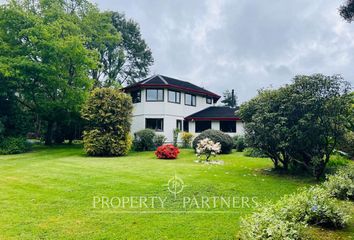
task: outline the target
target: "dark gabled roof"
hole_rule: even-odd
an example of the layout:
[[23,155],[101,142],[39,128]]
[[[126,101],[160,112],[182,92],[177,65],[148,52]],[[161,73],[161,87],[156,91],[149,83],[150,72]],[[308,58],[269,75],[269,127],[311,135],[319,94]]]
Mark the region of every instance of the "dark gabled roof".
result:
[[227,107],[223,106],[212,106],[205,109],[195,113],[184,118],[187,120],[240,120],[240,118],[236,115],[235,114],[236,109],[234,108]]
[[128,92],[136,89],[143,88],[147,88],[158,87],[179,90],[192,93],[199,95],[208,96],[213,98],[215,102],[220,98],[220,96],[216,94],[205,89],[195,85],[189,82],[184,81],[161,75],[155,75],[151,77],[143,80],[124,88],[124,90]]

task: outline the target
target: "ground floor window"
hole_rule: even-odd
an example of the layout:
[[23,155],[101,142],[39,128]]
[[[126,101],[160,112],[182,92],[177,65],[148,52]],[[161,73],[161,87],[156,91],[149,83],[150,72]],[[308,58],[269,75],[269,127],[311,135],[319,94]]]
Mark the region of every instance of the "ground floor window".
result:
[[189,132],[189,122],[185,120],[183,122],[183,131],[188,132]]
[[182,130],[182,120],[176,120],[176,128],[180,130]]
[[164,119],[162,118],[146,118],[145,121],[145,128],[154,129],[152,130],[159,131],[163,131],[164,125]]
[[211,121],[197,121],[195,122],[196,132],[198,133],[208,129],[211,129]]
[[220,129],[221,131],[230,133],[232,132],[236,132],[236,121],[220,121]]

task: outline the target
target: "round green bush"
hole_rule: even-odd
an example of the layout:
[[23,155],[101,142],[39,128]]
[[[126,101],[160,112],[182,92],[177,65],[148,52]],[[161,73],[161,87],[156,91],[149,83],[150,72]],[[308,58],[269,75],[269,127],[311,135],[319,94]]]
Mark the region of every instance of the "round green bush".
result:
[[87,154],[93,156],[117,156],[126,155],[130,149],[131,145],[131,140],[130,131],[132,112],[132,104],[131,97],[119,90],[110,88],[101,88],[97,89],[94,89],[85,103],[81,112],[84,119],[88,121],[88,126],[83,135],[84,148]]
[[234,136],[233,138],[234,144],[234,148],[235,148],[237,152],[243,152],[243,151],[246,147],[245,138],[242,136]]
[[9,154],[17,154],[26,152],[30,151],[32,146],[31,145],[24,137],[4,137],[6,138],[2,138],[0,142],[0,154],[4,154],[2,155]]
[[229,135],[222,132],[218,130],[214,130],[210,129],[204,131],[196,137],[193,141],[193,148],[196,149],[198,142],[203,139],[208,138],[215,142],[215,143],[219,142],[221,145],[221,153],[223,154],[227,154],[231,152],[233,147],[233,140]]
[[134,133],[133,148],[136,151],[148,151],[155,150],[156,147],[155,144],[154,140],[156,139],[156,135],[154,131],[150,129],[144,129]]

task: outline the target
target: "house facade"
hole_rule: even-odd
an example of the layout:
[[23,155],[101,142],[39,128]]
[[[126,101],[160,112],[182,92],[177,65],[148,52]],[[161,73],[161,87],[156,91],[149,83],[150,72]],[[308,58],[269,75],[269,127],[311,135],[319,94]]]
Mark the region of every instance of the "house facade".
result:
[[173,142],[173,130],[177,128],[183,131],[191,132],[196,135],[207,129],[211,129],[220,130],[231,135],[244,134],[243,122],[235,114],[235,109],[224,107],[215,106],[221,96],[188,82],[160,75],[155,75],[151,77],[124,88],[125,92],[130,94],[132,98],[134,107],[131,131],[133,133],[143,129],[148,128],[155,130],[157,134],[162,134],[167,138],[167,142]]

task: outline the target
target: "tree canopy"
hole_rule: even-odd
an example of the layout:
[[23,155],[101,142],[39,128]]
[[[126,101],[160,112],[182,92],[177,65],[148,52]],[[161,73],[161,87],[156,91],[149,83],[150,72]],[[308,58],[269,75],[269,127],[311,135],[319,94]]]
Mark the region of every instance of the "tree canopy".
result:
[[233,88],[231,91],[227,90],[224,92],[223,93],[223,99],[221,100],[221,104],[222,103],[226,106],[233,107],[231,108],[236,108],[237,106],[237,97]]
[[[131,20],[126,20],[123,14],[108,12],[102,12],[93,4],[85,0],[13,0],[0,6],[0,98],[12,100],[13,109],[20,104],[16,109],[31,113],[34,119],[43,122],[46,128],[45,135],[46,144],[52,144],[53,136],[65,129],[69,131],[72,124],[80,121],[79,111],[89,92],[95,86],[116,86],[125,83],[131,83],[138,79],[147,75],[149,68],[153,61],[150,50],[141,36],[138,24]],[[6,127],[4,116],[0,115],[2,128]],[[54,136],[59,142],[63,140],[64,135],[60,136]],[[0,104],[6,104],[3,100]]]
[[242,118],[246,123],[246,139],[249,145],[260,149],[264,152],[273,160],[275,167],[282,167],[287,170],[290,164],[293,167],[301,167],[309,170],[317,177],[321,176],[329,160],[330,155],[338,144],[339,139],[345,134],[351,112],[351,101],[349,93],[350,85],[337,75],[331,76],[326,76],[319,74],[308,76],[301,75],[294,78],[294,82],[277,90],[262,90],[259,95],[241,106],[240,113]]
[[354,20],[354,0],[347,0],[345,4],[341,6],[340,6],[339,10],[340,14],[346,21],[351,22]]

